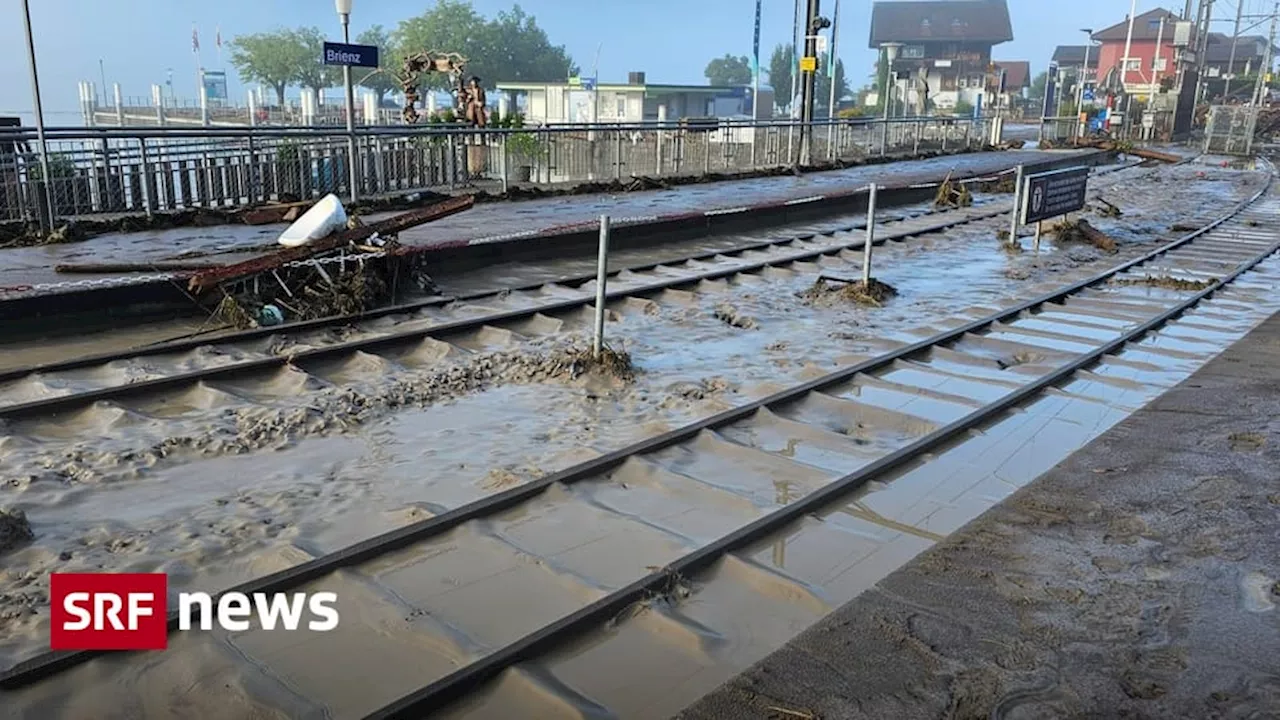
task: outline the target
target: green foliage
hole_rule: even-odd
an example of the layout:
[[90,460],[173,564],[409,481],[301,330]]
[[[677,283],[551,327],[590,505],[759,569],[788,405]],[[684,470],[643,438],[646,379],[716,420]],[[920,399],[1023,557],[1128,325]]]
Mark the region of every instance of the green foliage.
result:
[[709,62],[704,70],[704,74],[711,86],[732,86],[749,85],[753,81],[750,63],[747,57],[743,56],[736,57],[726,53],[723,57],[714,59]]
[[542,156],[545,150],[545,141],[539,136],[532,133],[522,132],[509,135],[506,140],[508,151],[512,157],[519,160],[532,161]]
[[953,115],[960,117],[972,117],[975,108],[972,104],[965,100],[961,99],[955,105],[953,111]]
[[1047,86],[1048,76],[1048,72],[1040,72],[1034,79],[1028,95],[1034,100],[1039,99],[1042,103]]
[[376,25],[359,34],[355,39],[358,44],[375,46],[379,48],[379,69],[371,71],[365,68],[352,69],[363,74],[358,79],[358,85],[374,92],[380,107],[386,94],[398,90],[399,86],[393,74],[400,64],[400,56],[391,46],[390,33],[381,25]]
[[[831,83],[829,58],[825,54],[818,59],[819,71],[815,80],[815,117],[825,117],[828,113],[828,105],[830,97]],[[836,96],[837,107],[841,100],[850,95],[851,91],[847,81],[843,61],[837,58],[835,71],[836,85]]]
[[863,117],[867,115],[867,109],[860,106],[856,106],[837,111],[837,117],[843,119]]
[[295,41],[289,30],[275,31],[234,37],[229,44],[231,49],[231,63],[237,70],[242,81],[260,83],[275,89],[278,104],[283,104],[286,87],[295,81],[299,67],[308,63],[307,48]]
[[342,72],[339,66],[328,66],[323,64],[323,45],[326,39],[324,34],[318,27],[305,27],[288,31],[288,41],[301,49],[303,59],[296,64],[292,80],[299,86],[312,89],[318,92],[326,88],[342,84]]
[[285,139],[280,141],[276,147],[276,157],[277,161],[290,163],[297,162],[300,158],[300,141],[289,139]]
[[774,91],[775,104],[785,112],[790,110],[792,99],[791,95],[792,87],[793,69],[797,67],[797,62],[794,51],[794,46],[790,44],[781,44],[776,46],[771,55],[768,66],[769,82]]
[[[535,82],[563,80],[578,71],[564,46],[552,46],[544,30],[517,5],[487,22],[467,0],[437,0],[436,4],[421,15],[401,21],[392,35],[392,43],[402,55],[425,51],[458,52],[468,59],[467,74],[477,76],[490,88],[497,80]],[[449,90],[449,77],[429,72],[421,80],[426,89]]]
[[[60,153],[51,153],[47,156],[50,178],[55,180],[74,177],[76,173],[74,161],[67,155]],[[41,181],[44,177],[44,169],[37,155],[30,156],[29,176],[32,181]]]
[[[478,75],[489,88],[497,81],[560,81],[579,71],[563,45],[553,47],[545,31],[517,5],[488,21],[476,12],[468,0],[440,0],[420,15],[401,21],[393,32],[377,25],[356,36],[357,43],[379,46],[381,71],[371,72],[353,69],[357,83],[382,97],[400,87],[394,77],[406,53],[426,51],[457,52],[468,58],[468,75]],[[342,68],[323,65],[322,48],[326,36],[316,27],[302,27],[235,37],[231,42],[231,60],[243,81],[261,83],[273,88],[281,105],[289,85],[318,90],[342,85]],[[430,72],[422,78],[425,89],[450,90],[448,77]]]

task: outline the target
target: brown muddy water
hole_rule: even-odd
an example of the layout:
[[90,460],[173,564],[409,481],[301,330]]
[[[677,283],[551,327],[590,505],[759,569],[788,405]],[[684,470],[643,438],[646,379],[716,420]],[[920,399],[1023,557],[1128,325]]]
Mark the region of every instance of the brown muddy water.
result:
[[[796,296],[824,272],[858,275],[861,251],[612,304],[609,341],[632,354],[639,372],[633,381],[547,370],[556,349],[582,340],[590,310],[428,343],[394,357],[366,354],[313,367],[287,367],[267,379],[203,385],[180,396],[89,408],[71,417],[13,426],[0,439],[3,504],[26,511],[37,539],[3,556],[0,641],[4,666],[40,651],[46,642],[45,579],[48,572],[98,569],[169,572],[173,588],[215,590],[318,555],[934,333],[1097,272],[1172,236],[1168,224],[1210,219],[1260,186],[1255,174],[1167,168],[1143,183],[1119,178],[1111,199],[1125,216],[1089,219],[1121,244],[1115,256],[1078,245],[1010,255],[998,250],[999,218],[877,249],[875,275],[901,293],[882,308],[812,307]],[[82,714],[111,687],[157,698],[134,716],[164,716],[174,684],[216,694],[225,705],[195,704],[215,717],[254,714],[355,716],[636,578],[634,563],[658,565],[814,489],[849,462],[824,437],[781,417],[755,427],[750,443],[784,454],[802,452],[801,465],[764,462],[729,431],[704,437],[696,467],[677,454],[627,466],[608,483],[554,491],[518,510],[326,583],[360,619],[301,654],[277,651],[258,632],[217,638],[175,637],[169,652],[123,683],[101,662],[77,672]],[[949,458],[874,484],[848,504],[800,525],[786,540],[726,559],[680,602],[657,601],[609,633],[514,674],[470,708],[474,716],[501,717],[503,708],[545,708],[544,716],[656,717],[680,707],[782,642],[1189,373],[1268,313],[1274,261],[1262,279],[1239,283],[1153,339],[1003,421]],[[925,432],[1006,391],[995,371],[1033,372],[1082,344],[1023,324],[986,335],[974,352],[994,358],[990,367],[955,362],[949,373],[929,378],[908,364],[847,391],[881,408],[864,449],[868,455]],[[380,661],[363,671],[379,681],[358,693],[314,660],[318,651],[375,647]],[[1133,312],[1111,318],[1119,328],[1184,292],[1156,287],[1125,287]],[[226,670],[231,656],[270,659],[271,679]],[[48,688],[25,695],[24,708],[47,707]],[[810,417],[841,413],[820,403],[794,410]],[[405,612],[407,595],[432,607],[426,615]],[[1210,251],[1200,261],[1207,276],[1224,271]],[[1106,319],[1081,327],[1080,335],[1107,334]],[[1100,288],[1081,297],[1082,304],[1120,289]],[[590,688],[590,700],[563,688]]]

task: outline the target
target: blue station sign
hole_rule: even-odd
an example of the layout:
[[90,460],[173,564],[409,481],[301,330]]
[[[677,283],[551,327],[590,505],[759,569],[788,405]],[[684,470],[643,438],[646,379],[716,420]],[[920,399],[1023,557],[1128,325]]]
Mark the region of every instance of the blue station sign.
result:
[[349,66],[375,68],[379,67],[379,54],[377,46],[371,46],[324,42],[323,61],[325,65]]

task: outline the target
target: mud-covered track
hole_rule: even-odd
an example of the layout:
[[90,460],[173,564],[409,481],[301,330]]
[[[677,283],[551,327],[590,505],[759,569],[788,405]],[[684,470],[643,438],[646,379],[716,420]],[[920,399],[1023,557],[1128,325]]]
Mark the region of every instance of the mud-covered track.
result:
[[[962,355],[962,344],[980,338],[1012,343],[994,336],[1008,333],[1021,321],[1043,321],[1052,313],[1068,313],[1074,318],[1052,331],[1027,326],[1024,347],[1038,348],[1049,371],[1009,388],[1010,381],[1029,378],[1011,372],[989,389],[995,400],[981,393],[960,404],[949,422],[924,423],[928,430],[909,442],[873,447],[858,456],[867,461],[855,471],[839,473],[833,481],[816,484],[805,498],[735,527],[730,532],[659,564],[663,569],[630,582],[560,618],[512,638],[455,672],[421,679],[432,684],[379,712],[376,716],[417,717],[463,695],[513,665],[528,660],[578,634],[611,619],[634,602],[668,588],[677,579],[704,568],[721,556],[763,537],[866,481],[1022,402],[1157,327],[1218,290],[1277,249],[1275,244],[1261,241],[1262,233],[1241,222],[1232,222],[1231,235],[1210,232],[1229,220],[1225,219],[1144,256],[1072,286],[878,357],[476,502],[232,589],[243,592],[281,592],[309,582],[327,582],[335,570],[366,564],[403,549],[432,540],[471,521],[487,519],[535,500],[553,487],[583,484],[637,462],[689,469],[671,459],[647,460],[664,451],[700,441],[723,442],[708,433],[728,433],[732,426],[759,418],[775,418],[772,422],[803,423],[806,414],[794,409],[809,396],[829,405],[822,392],[844,383],[901,368],[921,372],[911,364],[936,351]],[[1116,313],[1089,312],[1112,301],[1098,297],[1079,298],[1117,275],[1162,258],[1185,268],[1190,277],[1213,278],[1211,287],[1160,309],[1127,295],[1112,304]],[[89,653],[39,657],[2,676],[0,687],[17,688],[90,658]],[[1051,345],[1068,335],[1079,345],[1087,334],[1098,335],[1116,317],[1125,328],[1082,354],[1054,350]],[[903,413],[881,412],[861,417],[868,423],[901,424]],[[1206,257],[1223,266],[1222,274],[1212,275],[1202,270]],[[647,564],[640,557],[619,559],[620,566],[644,568]],[[1266,213],[1255,216],[1273,222],[1277,211],[1270,199]],[[1036,332],[1051,341],[1049,349],[1030,340]],[[963,384],[940,373],[956,393]],[[1232,216],[1246,209],[1257,197],[1233,211]],[[839,413],[851,410],[845,405],[836,405]],[[898,382],[885,374],[881,383]]]
[[[73,412],[92,404],[178,392],[202,383],[267,374],[286,366],[329,360],[359,353],[407,348],[428,338],[441,339],[504,324],[516,324],[545,315],[568,312],[594,305],[594,276],[583,275],[453,297],[439,297],[371,312],[358,317],[332,318],[269,328],[260,328],[211,339],[197,338],[0,372],[0,421],[16,421]],[[822,230],[740,245],[731,249],[699,252],[675,259],[611,270],[609,302],[638,298],[707,281],[752,274],[862,247],[864,223],[834,225]],[[968,208],[926,212],[880,222],[875,243],[899,242],[918,236],[941,232],[1008,212],[1008,200],[998,199]],[[330,338],[308,343],[308,334],[322,334],[379,318],[397,321],[390,329],[356,333],[356,339],[335,342]],[[301,340],[302,348],[264,352],[253,348],[275,339]],[[133,366],[149,367],[149,363],[172,366],[157,373],[144,368],[143,377],[132,376]],[[1126,165],[1099,172],[1103,174],[1134,167]],[[487,309],[487,303],[512,309]],[[831,238],[831,242],[813,240],[819,236]],[[192,361],[200,367],[185,369]]]

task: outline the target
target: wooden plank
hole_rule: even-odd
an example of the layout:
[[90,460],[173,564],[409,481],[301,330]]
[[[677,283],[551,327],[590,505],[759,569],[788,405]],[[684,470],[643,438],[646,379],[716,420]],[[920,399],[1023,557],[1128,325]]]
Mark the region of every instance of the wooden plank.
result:
[[475,198],[469,195],[449,199],[420,209],[400,214],[376,223],[339,232],[305,246],[285,249],[272,254],[201,273],[191,278],[188,285],[191,292],[202,293],[223,282],[246,277],[277,268],[286,263],[311,258],[351,244],[358,244],[374,235],[388,236],[472,208]]

